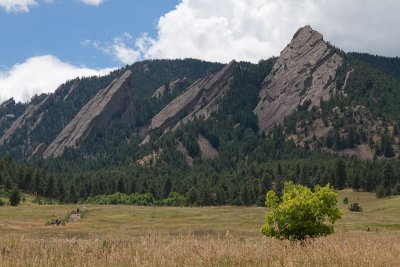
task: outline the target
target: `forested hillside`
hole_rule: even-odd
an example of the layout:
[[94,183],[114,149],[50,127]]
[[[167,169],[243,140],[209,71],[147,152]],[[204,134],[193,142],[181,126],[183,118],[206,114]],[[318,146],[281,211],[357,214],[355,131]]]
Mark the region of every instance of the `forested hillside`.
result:
[[[381,197],[400,193],[399,133],[400,59],[345,52],[324,42],[321,34],[306,26],[297,32],[280,57],[260,61],[256,64],[234,61],[227,65],[190,59],[182,60],[156,60],[139,62],[116,71],[107,76],[76,79],[61,85],[54,94],[37,96],[29,103],[21,104],[10,100],[0,105],[0,152],[4,157],[0,163],[0,185],[7,190],[16,187],[27,192],[65,202],[87,201],[114,204],[127,200],[124,194],[131,195],[134,204],[187,205],[263,205],[266,191],[273,189],[280,192],[284,181],[289,180],[310,186],[329,183],[340,189],[347,187],[376,193]],[[58,155],[47,153],[48,148],[74,125],[74,121],[85,121],[87,113],[92,120],[76,140]]]

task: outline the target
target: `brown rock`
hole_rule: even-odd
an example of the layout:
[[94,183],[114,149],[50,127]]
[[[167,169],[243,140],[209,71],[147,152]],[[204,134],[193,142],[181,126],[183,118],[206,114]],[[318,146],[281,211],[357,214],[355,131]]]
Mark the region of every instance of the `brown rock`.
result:
[[[178,87],[187,81],[186,77],[181,79],[178,79],[169,83],[168,88],[170,93],[174,92]],[[154,98],[159,99],[164,96],[166,89],[167,89],[165,85],[162,86],[156,90],[152,96]]]
[[18,129],[22,128],[26,124],[29,119],[34,118],[34,126],[36,127],[38,123],[36,123],[36,122],[41,120],[43,115],[42,116],[40,111],[42,107],[51,101],[52,95],[48,95],[38,104],[30,104],[26,109],[24,113],[14,121],[10,127],[4,134],[1,138],[0,141],[0,145],[4,145],[5,143],[9,141],[12,136]]
[[343,60],[338,54],[334,53],[324,41],[322,35],[309,26],[305,26],[297,31],[289,45],[282,51],[270,74],[265,78],[260,95],[261,99],[254,112],[257,114],[261,131],[269,132],[276,124],[281,123],[285,117],[289,115],[296,110],[298,106],[308,100],[311,100],[310,108],[315,105],[319,105],[320,98],[328,100],[335,90],[335,81],[337,70],[342,64]]
[[193,166],[193,161],[194,161],[192,157],[190,156],[188,151],[184,145],[179,141],[178,141],[176,145],[177,150],[184,155],[186,162],[189,166]]
[[47,148],[47,145],[43,143],[42,143],[38,145],[32,154],[31,157],[41,157]]
[[179,96],[170,103],[153,118],[149,126],[149,133],[159,130],[166,131],[196,117],[203,116],[207,119],[213,111],[217,109],[217,101],[224,96],[230,85],[233,75],[234,70],[236,67],[236,62],[233,61],[227,65],[218,73],[199,80],[194,83]]
[[[131,79],[132,73],[129,69],[120,78],[116,79],[107,87],[99,91],[94,98],[89,101],[79,112],[71,122],[66,126],[49,146],[43,154],[43,158],[57,157],[63,154],[66,147],[76,147],[79,141],[86,137],[90,130],[97,127],[100,128],[109,127],[114,123],[121,122],[130,124],[134,124],[133,120],[130,116],[133,111],[131,99],[130,89],[128,85]],[[112,116],[117,113],[122,113],[121,117],[117,120]]]
[[218,156],[218,152],[212,145],[204,136],[200,135],[198,136],[197,142],[199,146],[201,155],[201,158],[204,160],[210,159],[213,160],[217,158]]

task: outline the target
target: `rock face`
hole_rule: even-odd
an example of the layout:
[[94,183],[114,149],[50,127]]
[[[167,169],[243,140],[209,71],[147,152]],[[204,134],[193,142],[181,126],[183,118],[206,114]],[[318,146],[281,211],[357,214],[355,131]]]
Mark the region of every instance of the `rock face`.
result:
[[311,101],[310,108],[315,105],[319,105],[320,98],[327,100],[335,90],[335,80],[337,71],[343,62],[343,59],[337,54],[325,43],[321,34],[314,30],[309,26],[305,26],[297,31],[289,45],[282,51],[280,57],[274,65],[272,71],[266,78],[263,83],[263,87],[260,93],[260,100],[254,112],[258,115],[259,126],[262,131],[268,132],[277,124],[281,123],[283,119],[297,109],[297,107],[307,101]]
[[43,143],[39,144],[33,152],[31,156],[31,158],[34,157],[39,157],[37,158],[41,157],[47,148],[47,145]]
[[157,89],[152,96],[154,98],[159,99],[163,97],[165,93],[169,91],[170,93],[174,92],[177,88],[184,84],[187,80],[186,78],[181,78],[183,79],[178,79],[169,83],[168,86],[168,87],[164,85]]
[[216,74],[197,81],[193,84],[184,92],[170,103],[163,109],[152,119],[148,129],[149,133],[159,130],[166,131],[188,121],[189,120],[195,117],[203,116],[207,119],[213,111],[217,109],[217,101],[222,98],[229,88],[237,63],[233,61]]
[[109,127],[114,123],[122,122],[128,125],[134,125],[133,118],[130,117],[134,109],[132,105],[129,83],[131,79],[132,73],[129,69],[118,79],[116,79],[107,87],[99,91],[94,98],[89,101],[69,123],[49,146],[43,154],[43,158],[57,157],[63,154],[66,147],[76,147],[79,141],[86,137],[90,130],[97,127],[102,128]]
[[209,141],[208,139],[201,135],[198,136],[197,143],[198,143],[201,155],[201,158],[204,160],[210,159],[213,160],[217,158],[219,153],[218,152]]
[[33,104],[33,103],[28,106],[23,114],[14,121],[11,126],[4,134],[1,138],[0,141],[0,145],[4,145],[5,143],[9,141],[13,134],[19,129],[26,125],[28,121],[33,121],[33,125],[30,128],[31,130],[35,128],[41,120],[43,116],[43,112],[41,112],[42,107],[49,103],[51,101],[52,95],[48,95],[38,104]]

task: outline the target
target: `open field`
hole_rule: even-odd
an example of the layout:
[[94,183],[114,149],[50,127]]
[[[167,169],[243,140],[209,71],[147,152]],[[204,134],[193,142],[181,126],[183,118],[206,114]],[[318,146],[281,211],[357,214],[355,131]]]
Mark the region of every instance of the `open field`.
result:
[[307,245],[294,244],[286,241],[279,241],[261,236],[260,231],[266,209],[258,207],[163,208],[159,207],[115,206],[87,206],[88,212],[81,221],[68,223],[64,226],[45,226],[45,222],[53,215],[60,218],[73,209],[82,206],[68,205],[47,205],[39,206],[28,201],[18,208],[6,206],[0,208],[0,265],[21,266],[29,265],[38,266],[48,265],[55,266],[110,266],[127,266],[131,265],[144,266],[175,265],[180,266],[230,266],[234,265],[247,266],[397,266],[399,262],[400,248],[400,198],[376,199],[373,194],[342,191],[339,198],[341,208],[346,208],[341,202],[346,195],[351,203],[359,202],[365,211],[357,214],[346,211],[344,218],[337,223],[335,234],[326,238],[319,238]]

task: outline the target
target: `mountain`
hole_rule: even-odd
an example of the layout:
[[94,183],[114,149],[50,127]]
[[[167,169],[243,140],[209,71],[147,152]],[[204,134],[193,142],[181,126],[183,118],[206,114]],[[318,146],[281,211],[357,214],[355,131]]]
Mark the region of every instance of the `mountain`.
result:
[[[52,178],[56,179],[61,187],[71,192],[64,194],[63,202],[117,192],[130,193],[150,193],[157,199],[167,198],[172,191],[185,196],[188,203],[198,205],[263,203],[265,191],[273,187],[279,192],[285,179],[308,185],[332,183],[337,189],[347,186],[368,191],[378,190],[390,194],[400,191],[400,163],[386,160],[399,156],[400,90],[400,60],[357,53],[345,53],[324,40],[322,35],[308,26],[299,29],[278,57],[260,61],[256,64],[232,61],[228,64],[211,63],[192,59],[178,60],[152,60],[139,62],[115,71],[106,76],[71,80],[60,86],[54,93],[34,96],[29,103],[16,103],[12,98],[0,105],[0,154],[12,156],[18,162],[31,164],[37,171],[24,167],[13,181],[22,188],[44,195]],[[34,184],[32,177],[43,181]]]
[[294,112],[299,105],[309,102],[309,109],[313,106],[318,106],[321,99],[326,101],[330,99],[331,95],[335,93],[336,89],[334,82],[336,78],[336,73],[343,63],[343,58],[335,52],[325,43],[321,34],[314,30],[309,25],[298,30],[290,43],[282,52],[271,72],[264,81],[260,93],[260,101],[255,110],[258,116],[260,129],[264,131],[269,131],[276,125],[282,122],[284,118]]

